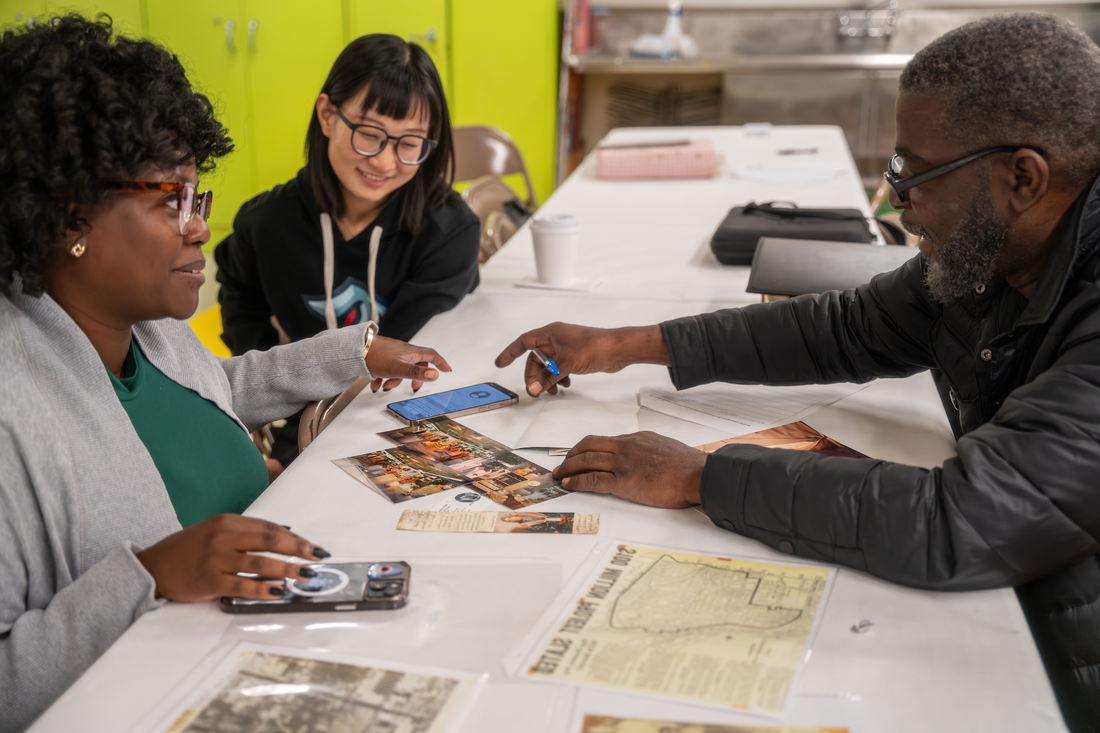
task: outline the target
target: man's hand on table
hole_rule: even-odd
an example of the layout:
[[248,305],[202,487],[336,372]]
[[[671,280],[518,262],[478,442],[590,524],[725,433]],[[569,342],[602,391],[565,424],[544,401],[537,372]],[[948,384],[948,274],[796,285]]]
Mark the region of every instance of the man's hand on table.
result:
[[645,505],[670,508],[682,508],[701,504],[700,489],[706,455],[702,451],[661,435],[649,431],[616,437],[589,436],[585,438],[568,453],[565,461],[552,472],[566,489],[611,494]]
[[555,377],[530,353],[525,368],[524,380],[528,394],[536,397],[544,393],[557,394],[559,387],[569,387],[571,374],[613,373],[633,364],[645,363],[669,366],[668,350],[659,326],[601,329],[561,323],[553,323],[523,334],[505,349],[495,360],[496,367],[506,367],[523,354],[536,348],[557,363],[560,375]]
[[[331,556],[328,552],[312,544],[280,525],[254,518],[222,513],[193,525],[171,535],[135,556],[155,579],[157,596],[177,601],[207,600],[221,596],[266,599],[283,594],[283,578],[313,578],[316,573],[308,567],[255,554],[262,551],[300,557],[314,562]],[[260,579],[241,577],[236,573],[253,573]],[[278,580],[278,586],[263,580]]]

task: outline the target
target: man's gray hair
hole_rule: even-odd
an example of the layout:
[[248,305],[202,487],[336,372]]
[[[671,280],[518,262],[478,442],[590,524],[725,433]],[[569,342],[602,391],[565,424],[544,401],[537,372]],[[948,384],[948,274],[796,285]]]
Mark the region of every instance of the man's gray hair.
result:
[[1037,13],[1020,13],[986,18],[952,30],[917,53],[902,72],[899,87],[902,93],[930,93],[945,100],[947,117],[942,133],[976,150],[997,145],[1028,144],[1044,149],[1052,165],[1062,167],[1070,183],[1081,185],[1100,172],[1100,47],[1073,24],[1056,16]]

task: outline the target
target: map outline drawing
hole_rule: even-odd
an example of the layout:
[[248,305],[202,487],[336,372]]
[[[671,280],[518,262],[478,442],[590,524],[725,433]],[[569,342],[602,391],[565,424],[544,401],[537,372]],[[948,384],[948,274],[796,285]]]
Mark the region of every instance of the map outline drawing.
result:
[[[608,629],[619,631],[641,631],[658,634],[683,634],[733,627],[766,633],[783,631],[795,625],[805,617],[813,619],[813,610],[819,605],[825,585],[825,580],[811,577],[792,578],[783,574],[733,566],[726,568],[705,562],[683,561],[666,553],[661,555],[616,595],[607,618]],[[713,583],[716,573],[729,573],[727,582]],[[692,575],[681,577],[685,570]]]

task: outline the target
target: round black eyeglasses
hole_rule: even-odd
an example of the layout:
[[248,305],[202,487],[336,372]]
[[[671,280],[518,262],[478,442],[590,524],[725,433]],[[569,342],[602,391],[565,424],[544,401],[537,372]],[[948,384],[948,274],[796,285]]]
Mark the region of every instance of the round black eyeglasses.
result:
[[351,123],[337,106],[336,108],[337,115],[352,131],[351,141],[353,149],[362,156],[372,157],[381,153],[390,141],[394,141],[396,157],[402,163],[408,165],[418,165],[424,162],[437,145],[438,141],[416,135],[404,135],[392,138],[384,129],[371,125]]

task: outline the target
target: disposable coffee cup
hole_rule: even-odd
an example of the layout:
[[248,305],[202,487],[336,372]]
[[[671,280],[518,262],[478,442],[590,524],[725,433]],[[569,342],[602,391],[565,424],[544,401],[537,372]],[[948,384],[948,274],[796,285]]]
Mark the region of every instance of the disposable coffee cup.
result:
[[540,214],[533,219],[530,229],[533,241],[538,281],[545,284],[560,286],[567,285],[575,279],[576,262],[580,239],[580,224],[577,218],[570,214]]

